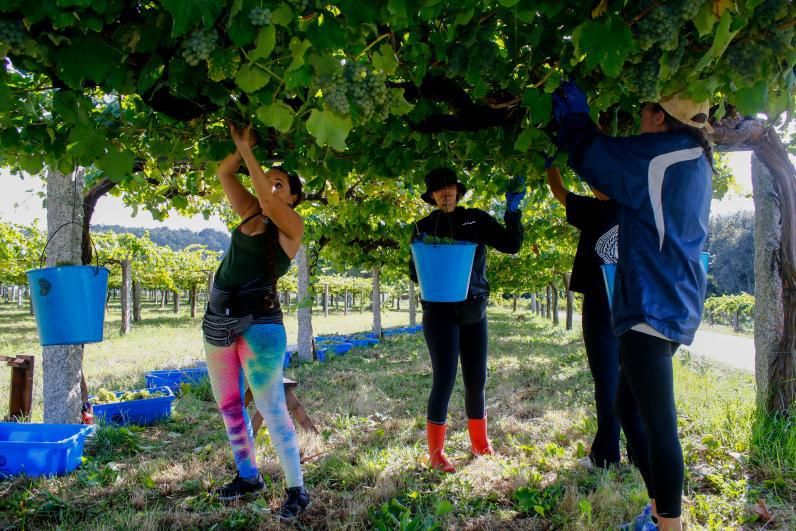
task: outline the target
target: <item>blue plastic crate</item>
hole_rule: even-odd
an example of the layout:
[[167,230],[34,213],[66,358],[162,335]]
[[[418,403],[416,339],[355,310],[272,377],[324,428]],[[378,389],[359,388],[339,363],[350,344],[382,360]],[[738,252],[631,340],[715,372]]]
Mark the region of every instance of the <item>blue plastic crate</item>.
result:
[[326,348],[319,348],[315,350],[316,359],[320,362],[325,362],[327,357],[327,354],[330,349]]
[[[148,388],[149,392],[165,392],[167,396],[103,404],[93,404],[93,413],[96,421],[125,426],[131,424],[135,425],[146,426],[165,419],[171,417],[172,404],[175,398],[171,389],[167,386]],[[117,397],[121,396],[125,391],[120,391],[115,393]],[[91,396],[90,401],[95,397]]]
[[86,435],[92,434],[96,426],[77,424],[39,424],[17,423],[0,423],[0,476],[14,476],[24,474],[35,477],[40,476],[63,475],[75,470],[81,463]]
[[292,352],[286,351],[285,354],[283,364],[283,369],[285,369],[289,368],[291,361]]
[[352,339],[347,339],[346,342],[351,343],[355,348],[362,347],[369,347],[377,344],[380,342],[376,339],[370,338],[354,338]]
[[354,347],[351,343],[343,341],[333,341],[327,340],[318,343],[317,346],[323,349],[323,348],[327,349],[327,353],[333,353],[338,355],[347,353],[349,351]]
[[209,377],[207,367],[198,367],[194,368],[189,368],[166,370],[157,370],[148,372],[145,377],[147,388],[151,388],[167,386],[174,393],[178,392],[181,383],[198,383],[202,380]]

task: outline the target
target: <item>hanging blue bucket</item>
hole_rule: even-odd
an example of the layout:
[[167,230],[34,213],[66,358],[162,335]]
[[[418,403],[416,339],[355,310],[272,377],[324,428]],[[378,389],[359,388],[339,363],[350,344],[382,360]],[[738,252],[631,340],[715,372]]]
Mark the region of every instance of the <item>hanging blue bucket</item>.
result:
[[59,266],[27,271],[33,309],[42,346],[79,344],[99,342],[103,340],[103,331],[107,288],[109,272],[107,268],[95,266]]
[[612,300],[614,288],[615,275],[616,271],[616,264],[612,263],[601,265],[602,273],[609,304],[609,309],[613,310],[612,309]]
[[708,273],[709,269],[709,265],[710,253],[708,252],[701,252],[700,255],[700,260],[704,269],[706,274]]
[[[609,309],[612,309],[612,301],[615,281],[616,269],[616,264],[610,263],[612,264],[605,264],[601,265],[602,273],[609,304]],[[700,261],[706,273],[708,272],[710,253],[706,252],[700,252]]]
[[420,242],[415,242],[410,245],[419,281],[422,299],[431,302],[459,302],[466,299],[468,291],[476,244],[468,242],[457,242],[453,244],[427,244]]

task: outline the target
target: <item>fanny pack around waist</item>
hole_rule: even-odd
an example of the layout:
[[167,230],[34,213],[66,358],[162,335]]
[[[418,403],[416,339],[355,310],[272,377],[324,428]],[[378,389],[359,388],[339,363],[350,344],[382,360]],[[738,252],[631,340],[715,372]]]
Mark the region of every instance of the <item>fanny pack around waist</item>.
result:
[[214,284],[210,294],[206,312],[202,323],[202,327],[206,342],[216,346],[229,346],[250,326],[256,317],[280,312],[279,303],[272,286],[264,286],[261,282],[255,281],[235,290],[223,290]]
[[208,303],[208,310],[217,316],[234,317],[256,316],[279,311],[280,307],[277,295],[273,287],[253,282],[235,290],[224,290],[213,284]]

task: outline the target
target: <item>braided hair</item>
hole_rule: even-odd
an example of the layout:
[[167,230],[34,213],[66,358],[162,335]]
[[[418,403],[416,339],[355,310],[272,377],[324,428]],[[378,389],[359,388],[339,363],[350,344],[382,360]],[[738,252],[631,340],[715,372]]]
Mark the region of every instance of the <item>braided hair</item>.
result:
[[[692,137],[703,150],[708,161],[712,169],[714,169],[714,162],[713,158],[714,152],[712,145],[704,129],[697,128],[686,124],[673,117],[658,103],[652,103],[653,112],[662,112],[664,115],[664,123],[668,131],[672,131],[683,132]],[[700,122],[707,120],[707,116],[699,115],[694,119],[703,118]]]

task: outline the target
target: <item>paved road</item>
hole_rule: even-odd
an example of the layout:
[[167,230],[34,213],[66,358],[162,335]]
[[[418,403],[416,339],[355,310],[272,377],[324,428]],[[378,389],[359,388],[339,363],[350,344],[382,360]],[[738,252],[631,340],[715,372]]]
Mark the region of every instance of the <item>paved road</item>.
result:
[[[755,351],[754,340],[750,338],[703,330],[699,330],[696,335],[693,344],[687,347],[694,355],[702,356],[741,369],[751,372],[755,372]],[[563,310],[559,315],[561,323],[565,322],[566,314]],[[573,316],[575,322],[580,322],[580,315],[576,312]]]
[[699,330],[691,346],[687,347],[692,353],[725,363],[731,366],[753,372],[755,368],[755,348],[753,339],[739,336],[727,335],[709,331]]

